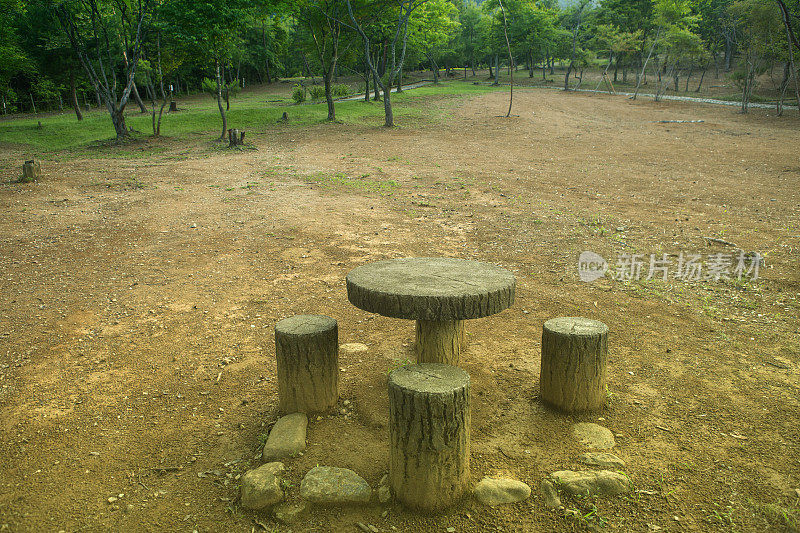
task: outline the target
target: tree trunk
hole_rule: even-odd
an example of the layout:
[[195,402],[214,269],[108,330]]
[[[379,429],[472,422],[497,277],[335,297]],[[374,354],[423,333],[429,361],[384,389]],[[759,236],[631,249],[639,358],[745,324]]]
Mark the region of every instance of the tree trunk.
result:
[[122,110],[114,109],[110,111],[112,121],[116,134],[118,141],[130,135],[126,127],[124,115],[124,107]]
[[549,319],[543,326],[540,381],[540,395],[543,400],[561,410],[571,412],[600,409],[604,404],[606,392],[607,326],[601,322],[577,317]]
[[499,63],[499,54],[495,54],[495,78],[493,84],[494,85],[499,85],[500,68]]
[[140,96],[136,83],[134,82],[132,85],[132,92],[135,101],[139,107],[142,114],[146,114],[148,111]]
[[458,366],[460,359],[460,353],[465,347],[465,329],[463,320],[445,321],[438,321],[416,320],[416,337],[415,348],[417,363],[443,363]]
[[32,93],[29,93],[30,100],[32,105],[32,109],[34,114],[37,114],[37,109],[33,98]]
[[330,121],[335,121],[336,116],[335,113],[335,108],[331,88],[331,80],[332,72],[335,67],[335,61],[331,66],[330,70],[323,73],[323,79],[325,91],[325,95],[327,106],[328,113],[327,120]]
[[434,86],[439,84],[439,68],[438,66],[431,55],[429,55],[429,60],[431,64],[431,71],[433,75],[434,82]]
[[373,83],[375,90],[374,96],[373,99],[375,101],[379,101],[380,99],[380,95],[379,86],[382,90],[383,89],[382,82],[379,82],[379,79],[377,74],[373,73]]
[[279,321],[275,327],[276,358],[279,402],[279,410],[286,414],[297,412],[308,413],[327,411],[335,406],[338,400],[339,367],[338,362],[338,327],[335,319],[318,315],[298,315]]
[[81,121],[83,117],[77,97],[76,87],[75,82],[75,76],[73,71],[70,71],[69,82],[70,80],[70,91],[71,101],[78,121]]
[[430,512],[440,511],[455,504],[467,493],[470,480],[470,382],[468,373],[456,367],[440,364],[421,364],[399,368],[389,375],[389,422],[390,444],[389,478],[391,489],[400,502],[412,509]]
[[217,94],[216,94],[218,106],[221,115],[222,121],[222,132],[220,138],[222,140],[224,140],[227,130],[227,119],[225,111],[222,104],[222,82],[219,61],[215,61],[216,72]]
[[[383,93],[385,113],[385,127],[394,127],[393,118],[393,109],[392,111],[390,92],[385,88],[381,86]],[[378,91],[378,86],[376,86],[376,95]]]
[[401,67],[398,71],[398,76],[397,83],[396,88],[397,86],[396,92],[399,93],[403,92],[402,85],[402,75],[403,71]]
[[490,58],[488,66],[489,68],[489,79],[493,79],[494,76],[493,71],[493,66],[492,59]]
[[369,104],[370,98],[370,82],[371,72],[368,65],[365,68],[365,92],[364,101]]

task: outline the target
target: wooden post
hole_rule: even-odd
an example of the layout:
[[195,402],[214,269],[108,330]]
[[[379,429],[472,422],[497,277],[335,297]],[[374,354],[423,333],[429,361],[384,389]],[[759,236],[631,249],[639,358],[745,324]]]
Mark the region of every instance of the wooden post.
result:
[[435,512],[446,508],[457,502],[468,490],[470,474],[470,376],[463,370],[454,366],[436,363],[428,363],[401,367],[389,375],[389,412],[390,450],[389,479],[391,489],[398,500],[412,509]]
[[34,115],[35,114],[37,114],[37,110],[35,104],[32,94],[33,93],[29,93],[30,98],[32,105]]
[[559,409],[568,412],[573,412],[599,409],[604,405],[605,398],[608,327],[601,322],[579,317],[563,317],[549,320],[544,324],[542,338],[540,393],[543,400]]
[[338,362],[338,328],[336,320],[322,315],[298,315],[279,321],[275,327],[276,358],[278,382],[279,406],[280,411],[287,414],[297,412],[309,413],[326,411],[335,406],[338,400],[339,367]]

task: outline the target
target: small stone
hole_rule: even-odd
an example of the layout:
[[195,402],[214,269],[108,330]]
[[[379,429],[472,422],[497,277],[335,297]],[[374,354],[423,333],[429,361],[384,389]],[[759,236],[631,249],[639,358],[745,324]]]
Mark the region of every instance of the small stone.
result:
[[251,509],[262,509],[273,505],[283,500],[285,495],[279,477],[285,470],[283,463],[277,462],[271,462],[249,471],[242,476],[241,481],[241,505],[246,508]]
[[388,503],[391,499],[391,490],[388,486],[380,486],[377,490],[377,494],[379,502],[383,504]]
[[343,403],[344,406],[346,407],[350,405],[351,404],[350,400],[344,400]]
[[306,450],[306,433],[308,422],[307,416],[302,413],[294,413],[280,418],[275,424],[271,431],[262,451],[262,460],[267,462],[282,458],[295,456]]
[[197,224],[196,223],[192,223],[190,227],[193,228],[197,228]]
[[364,533],[370,533],[370,531],[366,524],[365,524],[361,522],[357,522],[356,525],[357,528]]
[[351,470],[347,469],[334,467],[318,466],[310,470],[302,480],[300,488],[301,497],[316,504],[327,505],[339,505],[368,503],[371,497],[372,490],[363,478]]
[[495,478],[485,477],[475,486],[474,493],[476,499],[485,505],[493,506],[518,502],[528,498],[530,496],[531,490],[527,484],[510,478]]
[[596,449],[605,450],[613,448],[616,444],[614,436],[610,430],[597,424],[591,423],[575,423],[572,428],[572,432],[575,438],[585,447],[589,449]]
[[631,482],[624,474],[607,470],[599,471],[559,471],[550,475],[557,484],[559,488],[573,495],[608,496],[615,496],[631,490]]
[[368,530],[372,533],[379,533],[379,529],[375,526],[371,524],[367,524]]
[[577,460],[585,465],[597,467],[604,469],[621,469],[625,467],[625,462],[620,458],[613,454],[605,452],[588,452],[579,456]]
[[454,527],[448,527],[447,529],[446,527],[446,532],[449,533],[455,533],[455,531],[456,531]]
[[107,501],[109,504],[113,504],[114,502],[118,501],[118,498],[114,496],[112,496],[108,498]]
[[302,519],[308,511],[308,506],[306,502],[302,501],[298,503],[291,503],[283,502],[276,505],[273,509],[273,513],[276,519],[280,522],[287,525],[292,524]]
[[558,508],[562,506],[562,504],[555,488],[552,482],[546,479],[541,481],[540,486],[540,490],[543,496],[545,505],[549,508],[554,509]]
[[348,343],[340,345],[340,352],[347,354],[351,354],[368,351],[369,348],[364,344],[359,343]]

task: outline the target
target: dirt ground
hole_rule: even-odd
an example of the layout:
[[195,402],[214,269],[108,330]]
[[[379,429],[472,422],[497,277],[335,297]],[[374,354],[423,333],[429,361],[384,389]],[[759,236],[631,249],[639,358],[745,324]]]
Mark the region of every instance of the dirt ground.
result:
[[[255,149],[228,151],[215,148],[209,135],[159,142],[157,157],[120,159],[104,148],[89,158],[50,156],[43,160],[44,179],[35,184],[9,183],[28,151],[2,146],[0,258],[0,531],[356,531],[355,521],[373,524],[381,531],[658,531],[796,531],[800,502],[800,268],[800,119],[759,111],[742,116],[730,108],[528,89],[515,91],[514,118],[504,118],[507,94],[418,98],[432,118],[390,130],[374,125],[275,126],[248,135]],[[462,363],[472,379],[472,476],[507,475],[534,486],[532,498],[510,506],[485,508],[470,500],[437,517],[414,515],[395,505],[315,510],[290,528],[237,506],[237,476],[258,463],[259,446],[278,414],[273,329],[276,320],[299,313],[326,314],[338,320],[340,341],[366,343],[368,352],[341,355],[341,401],[350,400],[350,411],[310,420],[306,455],[288,460],[290,501],[298,498],[299,480],[315,464],[353,468],[375,488],[388,465],[387,372],[412,356],[413,323],[362,312],[347,302],[344,280],[349,269],[372,261],[403,256],[449,256],[488,261],[511,269],[517,276],[516,304],[498,315],[468,322],[469,347]],[[538,401],[541,328],[546,318],[577,315],[598,319],[609,325],[609,402],[602,413],[566,417]],[[733,248],[704,239],[717,238],[766,256],[757,282],[578,280],[577,258],[586,249],[613,261],[619,253],[734,253]],[[617,449],[637,490],[619,499],[565,500],[567,511],[547,510],[536,487],[553,470],[580,469],[570,424],[597,420],[617,434]],[[663,123],[659,120],[704,120],[700,123]]]

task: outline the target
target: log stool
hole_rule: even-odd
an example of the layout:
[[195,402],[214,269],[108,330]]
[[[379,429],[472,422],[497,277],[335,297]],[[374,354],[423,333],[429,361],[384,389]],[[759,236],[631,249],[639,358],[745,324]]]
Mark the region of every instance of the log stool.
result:
[[469,463],[470,409],[469,375],[463,369],[440,363],[423,363],[400,368],[390,373],[389,380],[389,405],[390,455],[389,478],[391,488],[398,500],[412,509],[423,511],[439,511],[457,502],[468,489],[470,473]]
[[540,385],[541,398],[548,403],[566,412],[572,412],[601,409],[605,398],[608,326],[599,321],[578,317],[561,317],[546,321],[543,328],[542,341]]
[[282,413],[301,412],[305,413],[322,412],[334,407],[338,400],[338,383],[339,377],[338,354],[338,329],[336,320],[326,316],[316,315],[298,315],[279,321],[275,327],[276,357],[278,382],[279,408]]

